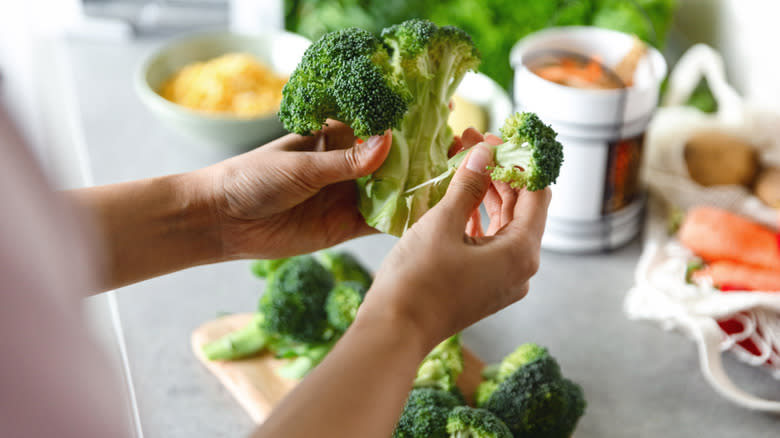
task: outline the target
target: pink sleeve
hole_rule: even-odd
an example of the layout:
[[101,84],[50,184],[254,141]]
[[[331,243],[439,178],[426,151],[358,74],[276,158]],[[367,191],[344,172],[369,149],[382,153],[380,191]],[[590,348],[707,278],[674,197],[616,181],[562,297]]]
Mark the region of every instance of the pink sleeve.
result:
[[49,187],[31,155],[24,146],[0,106],[0,358],[0,437],[124,437],[131,429],[123,405],[121,381],[88,331],[84,318],[82,297],[92,289],[94,257],[73,213]]

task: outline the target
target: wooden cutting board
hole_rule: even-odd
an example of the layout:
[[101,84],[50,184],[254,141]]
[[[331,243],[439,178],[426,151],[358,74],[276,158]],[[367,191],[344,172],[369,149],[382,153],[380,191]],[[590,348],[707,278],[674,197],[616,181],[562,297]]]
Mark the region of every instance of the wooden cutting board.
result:
[[[191,338],[192,349],[198,358],[228,390],[256,423],[262,423],[273,408],[299,381],[281,376],[275,371],[287,362],[283,359],[277,359],[270,353],[261,354],[253,357],[235,361],[209,361],[202,353],[202,346],[246,325],[252,319],[252,314],[246,313],[226,316],[207,322],[193,331]],[[484,363],[468,349],[464,347],[464,370],[456,383],[466,396],[468,403],[473,403],[473,394],[481,379],[481,373]]]

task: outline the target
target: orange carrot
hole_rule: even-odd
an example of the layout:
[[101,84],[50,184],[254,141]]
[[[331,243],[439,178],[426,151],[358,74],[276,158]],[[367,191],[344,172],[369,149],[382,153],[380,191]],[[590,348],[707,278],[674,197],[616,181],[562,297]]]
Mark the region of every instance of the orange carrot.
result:
[[728,261],[718,261],[710,264],[700,270],[695,271],[692,275],[694,283],[705,279],[712,282],[712,284],[724,290],[742,290],[771,291],[780,292],[780,271],[753,267]]
[[688,211],[678,232],[678,237],[682,244],[690,249],[707,262],[722,261],[730,261],[749,266],[771,270],[780,271],[780,246],[776,235],[774,231],[762,225],[743,217],[715,207],[702,206],[694,208]]

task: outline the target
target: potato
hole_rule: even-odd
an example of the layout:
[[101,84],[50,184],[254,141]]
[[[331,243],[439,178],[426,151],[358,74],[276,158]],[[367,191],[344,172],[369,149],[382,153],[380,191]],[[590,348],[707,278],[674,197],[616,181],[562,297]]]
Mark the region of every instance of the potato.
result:
[[773,208],[780,208],[780,167],[770,167],[762,170],[758,175],[754,189],[755,195],[765,203]]
[[743,139],[727,133],[716,131],[706,131],[692,135],[687,141],[684,148],[684,158],[690,177],[698,183],[704,186],[729,185],[733,184],[747,186],[752,184],[759,170],[759,157],[756,149],[749,143]]

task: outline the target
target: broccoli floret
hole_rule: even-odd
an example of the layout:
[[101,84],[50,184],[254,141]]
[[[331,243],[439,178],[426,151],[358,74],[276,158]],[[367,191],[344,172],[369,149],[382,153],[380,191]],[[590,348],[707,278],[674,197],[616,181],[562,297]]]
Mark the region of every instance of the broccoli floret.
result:
[[488,399],[497,388],[500,383],[510,376],[521,367],[532,362],[544,357],[548,357],[549,353],[545,348],[533,343],[527,343],[519,346],[511,353],[504,357],[500,363],[486,366],[482,372],[482,376],[485,380],[479,385],[475,394],[475,399],[477,406],[482,407]]
[[318,343],[329,341],[328,324],[325,303],[334,283],[332,274],[311,255],[293,257],[278,268],[267,282],[266,289],[259,301],[258,311],[264,315],[263,328],[267,331],[292,340],[304,343]]
[[548,355],[544,355],[531,362],[521,366],[513,373],[501,382],[482,407],[491,411],[508,426],[514,437],[559,438],[569,438],[585,408],[584,394],[580,386],[562,376],[558,365],[554,358]]
[[448,391],[452,391],[456,386],[456,380],[463,370],[464,362],[460,341],[460,336],[456,334],[437,345],[424,359],[419,367],[414,383],[414,387],[433,387]]
[[450,411],[461,403],[457,397],[449,392],[433,388],[415,388],[410,393],[393,434],[393,438],[448,438],[447,427],[447,419]]
[[336,284],[329,294],[325,305],[328,321],[332,328],[341,333],[345,332],[355,319],[359,306],[361,305],[367,291],[367,288],[361,283],[353,281],[347,281]]
[[389,52],[381,40],[369,32],[353,27],[326,34],[311,45],[305,52],[302,59],[283,88],[283,97],[280,107],[279,116],[287,130],[304,135],[321,129],[328,118],[339,120],[351,126],[357,136],[362,137],[381,134],[388,129],[398,126],[408,107],[411,97],[407,88],[392,71]]
[[280,259],[256,260],[251,264],[250,269],[254,275],[260,278],[267,278],[271,275],[283,264],[291,258],[282,258]]
[[447,421],[447,431],[450,435],[450,438],[513,438],[512,433],[503,421],[489,411],[485,409],[472,408],[467,406],[457,406],[449,414]]
[[285,351],[278,350],[276,355],[280,357],[284,356],[293,360],[278,369],[279,374],[290,379],[301,379],[319,364],[327,355],[335,344],[335,340],[333,341],[316,344],[303,344]]
[[[495,147],[495,165],[491,170],[491,180],[507,182],[513,188],[525,188],[530,191],[540,190],[555,182],[559,174],[563,161],[563,146],[556,140],[557,134],[552,128],[544,124],[535,113],[525,112],[514,114],[508,117],[500,130],[504,143]],[[446,181],[448,182],[469,152],[465,149],[450,159],[450,168],[448,172],[438,177],[435,182]]]
[[318,254],[321,263],[333,274],[335,283],[350,281],[360,283],[364,289],[368,289],[371,285],[373,278],[370,271],[364,266],[351,254],[347,252],[339,252],[327,250],[329,251],[323,251]]
[[235,360],[253,355],[264,349],[272,338],[272,335],[267,332],[263,327],[263,314],[255,313],[251,321],[245,326],[218,339],[203,346],[202,349],[205,356],[210,360]]

